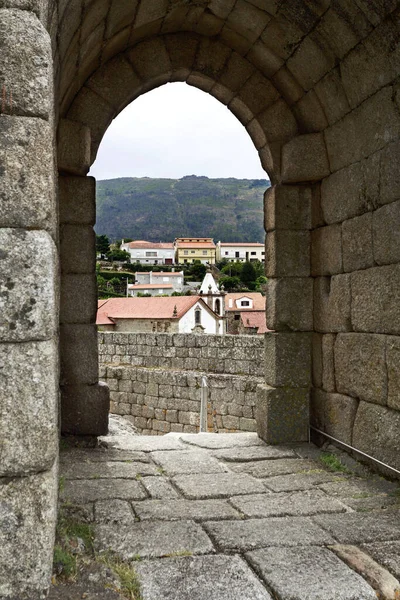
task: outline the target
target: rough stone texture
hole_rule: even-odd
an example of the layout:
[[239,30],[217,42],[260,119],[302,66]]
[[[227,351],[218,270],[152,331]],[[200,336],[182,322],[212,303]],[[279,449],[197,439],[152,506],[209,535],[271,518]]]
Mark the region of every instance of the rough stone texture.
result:
[[135,461],[123,462],[111,461],[109,462],[98,462],[94,465],[93,463],[68,464],[64,466],[63,473],[66,479],[135,479],[139,476],[158,475],[155,465],[144,462],[133,462]]
[[310,235],[308,231],[274,230],[267,235],[266,245],[265,266],[265,270],[267,277],[308,277],[310,274]]
[[400,525],[397,511],[393,512],[384,512],[368,514],[362,513],[346,513],[342,515],[327,514],[315,516],[313,520],[335,537],[340,543],[349,544],[356,544],[366,542],[377,542],[381,541],[398,540],[400,533]]
[[322,354],[322,377],[321,384],[324,390],[331,392],[336,390],[335,382],[334,363],[334,348],[336,336],[332,334],[327,334],[322,336],[322,348],[321,346]]
[[58,443],[57,405],[58,393],[58,383],[57,379],[58,361],[56,346],[51,340],[43,342],[30,342],[15,344],[0,344],[0,369],[1,391],[0,414],[0,473],[7,476],[30,473],[50,468],[57,453]]
[[305,471],[315,470],[315,462],[296,458],[294,459],[286,459],[262,460],[229,465],[232,470],[236,472],[245,472],[257,478],[261,478],[290,473],[307,472]]
[[139,556],[143,558],[159,557],[186,552],[193,554],[203,554],[215,552],[212,543],[201,527],[190,520],[169,522],[162,521],[142,522],[133,524],[128,529],[123,525],[100,525],[96,527],[95,545],[98,552],[111,551],[116,554],[123,560],[127,561]]
[[170,476],[184,474],[207,473],[220,473],[225,471],[221,464],[207,453],[203,451],[190,451],[181,451],[183,452],[168,451],[152,452],[152,459]]
[[95,324],[65,324],[60,327],[60,362],[61,370],[60,379],[61,385],[88,384],[95,384],[98,380],[99,375],[97,345],[97,330]]
[[399,412],[392,409],[375,405],[361,401],[356,416],[353,433],[353,445],[358,449],[374,457],[399,470],[400,468],[400,440],[398,435],[400,424],[400,416]]
[[283,443],[291,441],[304,441],[308,439],[309,412],[309,394],[308,389],[303,389],[299,388],[293,389],[287,388],[275,389],[265,385],[259,385],[257,391],[257,401],[256,412],[257,430],[259,437],[268,443],[273,444]]
[[304,388],[311,385],[311,337],[309,334],[297,333],[271,333],[265,336],[265,369],[266,384],[276,387],[281,387]]
[[160,600],[185,600],[189,597],[193,600],[253,600],[271,600],[270,594],[266,591],[246,564],[243,559],[237,556],[226,556],[220,555],[214,558],[209,556],[201,557],[170,558],[162,560],[141,562],[136,569],[141,585],[143,600],[152,600],[156,598]]
[[400,265],[391,265],[368,269],[351,274],[352,303],[351,316],[354,330],[368,332],[400,334]]
[[204,522],[204,527],[223,551],[246,551],[262,547],[277,546],[318,545],[333,543],[333,538],[316,524],[309,517],[271,517],[273,518],[251,519],[243,521]]
[[[116,499],[123,500],[141,500],[147,497],[146,493],[139,481],[128,479],[88,479],[86,480],[81,479],[77,480],[66,480],[64,489],[61,494],[61,498],[65,501],[76,503],[86,503],[98,500]],[[96,466],[92,472],[96,473]]]
[[400,262],[400,200],[387,205],[379,209],[373,213],[372,225],[373,233],[373,249],[375,262],[380,265],[390,264]]
[[183,493],[185,497],[192,499],[222,498],[242,494],[261,493],[265,491],[264,485],[261,482],[246,474],[226,473],[221,473],[217,475],[213,474],[198,474],[195,478],[190,475],[182,475],[174,477],[173,482],[176,487]]
[[387,403],[389,407],[400,411],[400,339],[394,336],[386,337],[386,358],[388,381],[388,399]]
[[252,446],[254,447],[232,448],[218,450],[213,453],[213,456],[228,462],[237,462],[239,463],[253,461],[263,461],[266,459],[273,459],[294,458],[295,454],[292,449],[283,447],[263,446]]
[[66,119],[61,119],[58,131],[58,167],[61,172],[70,173],[76,175],[86,175],[90,167],[91,155],[90,156],[91,140],[91,136],[89,128],[82,124]]
[[43,26],[34,14],[26,11],[0,9],[0,54],[2,59],[0,66],[0,80],[5,91],[6,99],[5,105],[1,112],[6,114],[41,118],[48,119],[52,108],[52,65],[50,39]]
[[135,522],[135,517],[129,502],[121,500],[101,500],[95,503],[95,522],[103,524],[117,524],[130,525]]
[[314,276],[323,276],[337,274],[343,272],[342,245],[342,238],[341,227],[338,225],[331,225],[313,230],[311,234],[311,274]]
[[285,145],[282,150],[282,178],[285,183],[294,183],[299,182],[316,181],[330,174],[327,152],[324,141],[323,135],[318,133],[313,133],[296,137]]
[[167,436],[158,437],[146,436],[135,437],[123,435],[117,435],[113,436],[99,438],[102,442],[107,444],[109,448],[113,448],[117,450],[135,451],[139,450],[144,452],[148,452],[170,450],[184,450],[185,446],[180,442],[179,438]]
[[65,224],[88,225],[94,226],[96,217],[95,215],[96,207],[96,180],[92,177],[87,177],[65,176],[61,175],[58,180],[59,192],[59,201],[60,223]]
[[279,185],[270,187],[265,193],[264,198],[265,224],[265,228],[267,232],[277,229],[292,230],[306,230],[312,228],[311,213],[311,197],[312,195],[310,187],[302,187]]
[[314,279],[314,326],[317,331],[322,332],[341,332],[348,331],[351,327],[351,304],[350,275],[340,275],[330,277],[319,277]]
[[357,399],[337,393],[327,393],[321,390],[314,390],[314,399],[312,413],[314,418],[313,422],[314,426],[324,431],[330,435],[348,444],[352,445],[352,435],[355,418],[359,403]]
[[283,331],[312,331],[313,327],[313,282],[312,278],[306,277],[289,277],[287,278],[270,278],[267,283],[266,296],[266,314],[268,328],[272,330]]
[[389,542],[381,542],[366,544],[361,547],[380,564],[386,568],[398,579],[400,579],[400,541]]
[[0,596],[4,598],[34,600],[43,597],[43,591],[48,589],[50,582],[55,525],[56,521],[57,487],[57,471],[55,467],[52,470],[26,477],[5,479],[0,488],[0,521],[2,525],[0,529]]
[[334,499],[330,498],[323,492],[317,489],[315,490],[293,493],[282,493],[269,495],[264,494],[260,494],[245,496],[233,497],[229,500],[233,505],[236,508],[247,517],[272,517],[295,516],[306,516],[324,513],[336,513],[345,512],[346,508],[342,503]]
[[92,385],[70,385],[61,387],[61,429],[62,433],[76,435],[102,435],[106,434],[108,426],[108,417],[110,405],[110,393],[108,387],[102,382]]
[[[96,279],[95,273],[91,274],[65,274],[61,277],[60,320],[60,324],[71,323],[95,323],[97,308],[96,296],[97,298]],[[97,339],[95,342],[95,348],[90,351],[96,350],[96,358],[97,356]]]
[[386,336],[348,333],[338,335],[335,344],[335,377],[337,390],[343,394],[359,398],[366,401],[385,405],[387,400],[387,372],[385,364],[385,350]]
[[160,499],[165,500],[174,499],[178,498],[178,494],[169,482],[167,478],[161,477],[147,477],[142,480],[142,483],[151,497],[155,499]]
[[61,268],[63,273],[80,273],[93,274],[95,271],[95,262],[96,258],[95,247],[95,234],[91,226],[67,225],[61,225],[60,232]]
[[195,435],[187,434],[179,435],[179,439],[186,444],[190,444],[204,448],[215,449],[233,448],[236,450],[239,448],[243,448],[257,446],[265,446],[256,433],[241,433],[231,434],[228,436],[222,436],[218,434],[211,434],[204,433]]
[[173,521],[173,520],[192,519],[199,521],[203,521],[213,519],[218,520],[239,518],[240,516],[236,510],[225,500],[190,500],[180,499],[174,500],[172,499],[167,502],[163,500],[151,500],[138,503],[133,503],[133,508],[135,512],[141,520],[153,519]]
[[272,491],[277,492],[306,490],[315,485],[318,485],[327,482],[339,480],[339,477],[333,473],[329,473],[321,469],[319,471],[319,464],[312,472],[300,473],[270,477],[265,480],[266,487]]
[[57,265],[55,247],[54,243],[48,234],[43,231],[27,231],[20,229],[0,229],[0,312],[2,316],[0,324],[0,337],[7,342],[22,342],[32,340],[38,341],[52,338],[56,332],[56,300],[55,283],[57,279]]
[[246,557],[276,595],[280,598],[318,600],[322,597],[326,600],[376,600],[376,595],[373,589],[357,574],[348,567],[327,548],[310,548],[300,547],[298,548],[283,548],[263,549],[248,553]]
[[355,571],[364,576],[376,592],[376,595],[391,600],[396,600],[400,592],[400,583],[387,571],[378,564],[366,554],[355,546],[337,545],[330,547],[334,552]]
[[53,176],[48,167],[52,160],[52,133],[50,125],[39,118],[15,118],[2,114],[0,118],[0,186],[1,190],[0,199],[1,206],[0,225],[4,227],[28,227],[45,229],[54,235],[56,223],[56,209]]
[[342,225],[343,261],[343,268],[345,272],[350,272],[368,268],[374,266],[374,255],[375,245],[372,238],[372,213],[365,213],[367,214],[345,221]]

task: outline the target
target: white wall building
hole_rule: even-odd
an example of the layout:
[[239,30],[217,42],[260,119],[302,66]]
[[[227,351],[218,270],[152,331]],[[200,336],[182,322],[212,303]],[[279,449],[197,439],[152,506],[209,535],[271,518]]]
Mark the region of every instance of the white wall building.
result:
[[152,271],[148,272],[135,272],[135,280],[136,284],[167,285],[172,285],[172,292],[182,292],[184,285],[184,275],[183,271],[175,272],[155,272]]
[[122,240],[121,249],[129,252],[131,259],[131,263],[149,264],[171,265],[175,264],[175,251],[173,243],[155,243],[142,240],[124,243]]
[[218,262],[225,259],[231,262],[251,262],[257,260],[261,262],[265,262],[265,245],[260,243],[223,243],[219,241],[217,244],[217,260]]

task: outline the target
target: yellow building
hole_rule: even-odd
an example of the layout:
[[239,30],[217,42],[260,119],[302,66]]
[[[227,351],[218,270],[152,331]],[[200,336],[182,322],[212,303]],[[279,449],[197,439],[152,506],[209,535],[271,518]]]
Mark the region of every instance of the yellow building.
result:
[[176,258],[175,259],[177,264],[183,264],[192,263],[197,260],[204,264],[215,264],[216,260],[216,246],[212,238],[194,238],[176,238],[175,241]]

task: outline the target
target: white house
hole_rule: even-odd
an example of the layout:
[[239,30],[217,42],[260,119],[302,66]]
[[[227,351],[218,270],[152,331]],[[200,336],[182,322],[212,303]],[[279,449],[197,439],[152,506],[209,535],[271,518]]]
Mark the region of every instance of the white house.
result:
[[125,243],[122,241],[120,249],[129,252],[131,259],[131,263],[150,264],[156,265],[159,264],[171,265],[175,264],[174,256],[175,254],[174,243],[161,243],[163,242],[156,243],[140,240]]
[[97,324],[100,330],[106,330],[120,332],[145,332],[190,333],[223,334],[223,319],[214,313],[200,296],[178,296],[180,297],[144,298],[114,298],[98,301]]
[[162,286],[172,286],[172,292],[182,292],[184,285],[184,275],[183,271],[175,272],[155,272],[152,271],[148,272],[135,272],[135,281],[137,285],[148,284]]
[[261,262],[265,262],[265,245],[260,243],[222,243],[220,240],[217,244],[217,260],[218,262],[225,259],[231,262],[251,262],[257,260]]

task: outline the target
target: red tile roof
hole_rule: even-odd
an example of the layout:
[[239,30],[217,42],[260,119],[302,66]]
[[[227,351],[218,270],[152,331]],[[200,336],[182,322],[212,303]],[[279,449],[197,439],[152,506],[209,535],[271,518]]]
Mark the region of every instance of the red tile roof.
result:
[[259,311],[251,312],[249,311],[241,314],[241,322],[245,328],[257,328],[257,334],[262,334],[271,331],[267,328],[266,321],[266,316],[264,311]]
[[152,277],[182,277],[182,273],[180,272],[152,272]]
[[180,249],[215,249],[216,247],[214,243],[212,242],[178,242],[177,244],[177,248]]
[[[104,318],[104,314],[110,319],[179,319],[193,306],[199,301],[206,306],[203,300],[198,296],[180,296],[176,297],[164,297],[160,298],[156,297],[136,298],[110,298],[103,304],[98,312],[98,317]],[[176,306],[176,315],[173,314]]]
[[[261,293],[257,292],[241,292],[237,293],[227,293],[225,297],[225,309],[227,312],[232,311],[238,312],[247,311],[265,311],[266,306],[266,302],[265,298]],[[253,300],[253,307],[236,307],[236,301],[243,298],[249,298]],[[229,308],[229,300],[233,300],[233,306]]]

